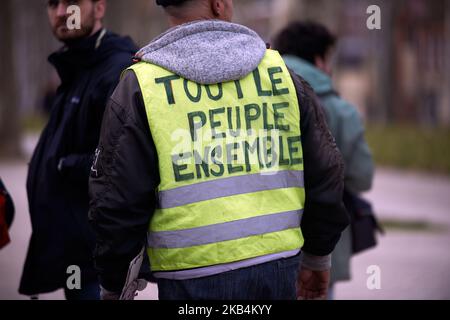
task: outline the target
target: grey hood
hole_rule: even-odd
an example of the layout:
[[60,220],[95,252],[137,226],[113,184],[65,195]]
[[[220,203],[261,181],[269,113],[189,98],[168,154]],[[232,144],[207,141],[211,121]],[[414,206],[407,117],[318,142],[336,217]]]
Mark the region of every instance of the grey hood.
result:
[[197,21],[175,27],[162,34],[138,52],[137,56],[142,60],[162,67],[184,78],[202,84],[213,84],[241,79],[256,69],[266,53],[266,45],[257,33],[246,27],[240,25],[217,20],[207,20],[205,21]]

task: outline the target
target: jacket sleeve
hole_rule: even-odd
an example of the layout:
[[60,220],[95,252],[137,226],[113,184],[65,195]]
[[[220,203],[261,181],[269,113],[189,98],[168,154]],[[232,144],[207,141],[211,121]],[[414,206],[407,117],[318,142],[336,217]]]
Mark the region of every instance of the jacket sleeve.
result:
[[343,203],[344,175],[344,166],[342,157],[337,148],[335,141],[328,128],[323,111],[314,92],[307,82],[291,72],[291,76],[295,85],[300,106],[302,138],[304,161],[306,200],[304,214],[301,225],[305,243],[302,251],[310,256],[329,256],[340,238],[341,232],[349,225],[349,218]]
[[92,163],[94,156],[94,152],[86,154],[71,154],[64,157],[59,161],[58,167],[58,171],[65,177],[74,182],[78,182],[81,184],[86,185]]
[[99,125],[102,121],[107,103],[118,83],[118,78],[120,74],[120,70],[126,68],[126,64],[120,61],[119,65],[109,70],[96,85],[96,89],[94,90],[89,98],[89,108],[88,115],[86,119],[86,132],[84,132],[85,146],[85,153],[75,153],[66,155],[59,161],[58,170],[66,179],[83,186],[87,185],[94,155],[99,140],[100,132],[100,127]]
[[345,160],[346,167],[345,172],[345,188],[354,193],[358,193],[370,190],[372,184],[374,173],[374,164],[370,150],[364,136],[365,132],[362,119],[357,111],[353,106],[347,105],[347,108],[341,108],[348,111],[342,115],[340,130],[341,134],[341,151]]
[[155,191],[159,183],[159,177],[156,150],[152,139],[138,82],[133,72],[126,72],[111,98],[107,106],[104,117],[99,144],[90,177],[90,207],[89,218],[94,231],[97,237],[97,242],[94,257],[102,286],[108,291],[117,292],[121,291],[125,281],[129,263],[139,252],[145,244],[149,222],[155,208]]
[[89,91],[90,95],[86,97],[89,101],[89,109],[86,116],[85,122],[81,130],[85,130],[85,141],[83,141],[83,152],[67,154],[60,160],[58,169],[63,176],[72,182],[78,183],[84,187],[88,184],[89,175],[94,157],[95,151],[99,141],[100,131],[100,125],[104,116],[105,108],[119,81],[121,72],[129,66],[131,61],[131,53],[116,53],[109,58],[107,71],[99,75],[99,79],[95,84],[95,90]]

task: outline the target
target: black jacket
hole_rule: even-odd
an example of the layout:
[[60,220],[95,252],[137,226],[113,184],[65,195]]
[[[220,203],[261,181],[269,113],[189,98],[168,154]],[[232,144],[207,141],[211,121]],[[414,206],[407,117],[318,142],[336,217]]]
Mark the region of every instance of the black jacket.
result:
[[[96,265],[100,273],[101,285],[111,291],[119,292],[124,284],[129,262],[137,255],[145,242],[149,222],[156,205],[155,191],[160,183],[157,152],[150,132],[141,91],[134,72],[127,72],[109,101],[103,122],[98,153],[91,175],[90,186],[91,205],[89,217],[98,238],[95,253]],[[306,205],[302,225],[305,242],[303,250],[313,255],[326,256],[332,252],[342,232],[350,222],[342,202],[344,175],[342,158],[328,129],[320,106],[310,86],[295,75],[291,74],[296,87],[301,109],[301,125],[305,173]]]
[[42,134],[29,166],[27,189],[32,227],[33,231],[19,290],[23,294],[29,295],[50,292],[65,286],[67,278],[66,270],[69,265],[77,265],[81,267],[83,283],[97,279],[93,266],[92,253],[95,242],[95,237],[88,224],[88,179],[90,169],[99,138],[101,123],[107,101],[118,82],[122,71],[132,63],[132,58],[137,49],[130,38],[122,38],[116,35],[102,30],[89,38],[73,43],[50,56],[49,61],[57,70],[62,82],[55,99],[48,124]]

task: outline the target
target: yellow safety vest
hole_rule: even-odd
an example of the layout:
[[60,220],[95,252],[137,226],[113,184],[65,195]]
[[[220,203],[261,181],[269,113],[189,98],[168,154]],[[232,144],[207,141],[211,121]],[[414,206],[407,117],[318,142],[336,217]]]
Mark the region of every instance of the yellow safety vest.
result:
[[300,111],[295,87],[288,71],[278,52],[267,49],[265,57],[254,72],[240,80],[212,85],[201,85],[185,79],[161,67],[145,62],[137,63],[129,69],[135,72],[142,92],[151,133],[155,143],[159,161],[160,183],[157,191],[159,202],[150,224],[148,240],[148,251],[153,271],[168,273],[173,278],[194,278],[296,255],[304,244],[300,226],[305,198],[303,175],[303,158],[300,127]]

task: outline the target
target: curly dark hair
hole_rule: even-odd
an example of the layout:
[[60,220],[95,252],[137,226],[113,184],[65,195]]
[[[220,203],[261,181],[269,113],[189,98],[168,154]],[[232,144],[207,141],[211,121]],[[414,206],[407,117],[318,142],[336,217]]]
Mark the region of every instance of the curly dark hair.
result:
[[297,56],[315,65],[315,57],[318,56],[324,58],[329,50],[336,44],[337,40],[336,36],[331,33],[325,26],[314,22],[292,22],[276,36],[274,40],[274,49],[278,50],[283,55],[292,55]]

